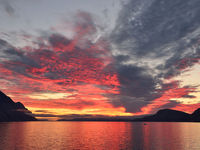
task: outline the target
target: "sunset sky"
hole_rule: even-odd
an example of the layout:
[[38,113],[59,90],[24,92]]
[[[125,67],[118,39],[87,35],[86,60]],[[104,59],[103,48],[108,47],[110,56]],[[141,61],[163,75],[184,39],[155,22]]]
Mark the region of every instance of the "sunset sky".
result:
[[0,0],[0,90],[10,96],[15,102],[20,101],[37,117],[50,118],[62,118],[77,115],[135,116],[154,113],[159,109],[168,108],[184,111],[190,113],[200,107],[200,69],[199,65],[200,55],[200,6],[200,0],[194,0],[80,0]]

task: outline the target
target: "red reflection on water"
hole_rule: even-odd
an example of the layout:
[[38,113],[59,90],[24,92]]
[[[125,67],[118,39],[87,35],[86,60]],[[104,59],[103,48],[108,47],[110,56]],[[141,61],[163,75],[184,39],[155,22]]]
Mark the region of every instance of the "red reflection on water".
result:
[[19,123],[10,123],[0,124],[0,133],[4,136],[0,136],[0,148],[7,150],[11,149],[22,150],[37,150],[44,149],[53,150],[70,149],[68,150],[74,149],[101,150],[106,149],[113,150],[130,149],[131,145],[131,124],[124,122],[21,122]]
[[89,123],[83,123],[82,126],[82,131],[80,137],[85,140],[82,142],[87,143],[88,149],[110,149],[117,150],[126,149],[130,147],[131,139],[131,135],[130,128],[131,130],[131,125],[130,123],[120,122],[105,122],[99,123],[101,122],[93,122]]
[[0,123],[0,150],[66,150],[78,149],[97,150],[164,150],[191,150],[200,149],[200,124],[196,123],[146,123],[146,125],[143,123],[121,122],[20,122],[18,123]]
[[169,123],[165,122],[163,123],[148,123],[145,125],[143,125],[143,134],[144,140],[143,149],[148,150],[161,150],[159,149],[166,150],[175,150],[177,149],[186,150],[189,148],[185,148],[189,145],[186,145],[185,137],[183,136],[188,136],[187,130],[184,130],[185,126],[186,125],[191,123],[185,123],[187,124],[181,123]]
[[150,134],[149,129],[150,131],[149,126],[150,125],[145,125],[144,123],[143,128],[143,132],[144,142],[143,146],[145,150],[148,150],[150,148],[150,144],[149,139]]

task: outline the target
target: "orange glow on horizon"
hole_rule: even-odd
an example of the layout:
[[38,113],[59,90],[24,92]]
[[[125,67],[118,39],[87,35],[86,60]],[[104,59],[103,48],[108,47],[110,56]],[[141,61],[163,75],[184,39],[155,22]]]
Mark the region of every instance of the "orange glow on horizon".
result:
[[[32,111],[32,113],[36,114],[41,114],[45,115],[46,114],[51,115],[55,115],[51,117],[57,117],[66,115],[91,115],[96,116],[94,115],[111,116],[133,116],[133,114],[131,113],[127,113],[123,107],[115,108],[112,107],[108,108],[102,108],[100,107],[91,109],[87,109],[77,110],[70,109],[54,108],[41,108],[27,107],[28,109]],[[45,111],[41,113],[40,110]]]

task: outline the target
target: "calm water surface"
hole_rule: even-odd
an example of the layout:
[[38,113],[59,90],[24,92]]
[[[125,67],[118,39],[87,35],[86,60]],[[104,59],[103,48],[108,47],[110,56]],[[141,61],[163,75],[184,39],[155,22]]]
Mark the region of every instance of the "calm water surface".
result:
[[121,122],[14,122],[12,123],[0,123],[0,150],[65,150],[78,149],[101,150],[168,150],[200,150],[200,123],[147,123],[147,126],[143,123]]

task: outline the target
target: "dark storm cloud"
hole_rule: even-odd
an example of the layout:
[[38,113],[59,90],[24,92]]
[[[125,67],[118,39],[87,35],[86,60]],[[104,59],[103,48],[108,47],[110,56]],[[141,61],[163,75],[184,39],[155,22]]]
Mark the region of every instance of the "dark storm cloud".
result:
[[156,82],[151,75],[143,73],[145,72],[145,68],[137,67],[138,66],[124,65],[126,66],[120,65],[122,66],[117,66],[120,68],[117,68],[119,75],[120,73],[119,80],[121,84],[121,93],[125,95],[137,97],[150,97],[153,93],[154,88],[155,90]]
[[[171,42],[178,41],[182,38],[186,36],[190,33],[196,30],[199,26],[200,20],[198,19],[200,16],[200,7],[199,9],[200,2],[197,0],[190,1],[184,0],[167,0],[169,1],[161,0],[132,0],[127,4],[125,5],[120,14],[114,34],[113,33],[114,42],[119,43],[120,48],[126,48],[124,49],[132,52],[130,53],[140,56],[145,56],[157,52],[155,56],[159,56],[166,55],[166,52],[170,52],[169,50],[161,51],[159,50],[166,44],[170,44]],[[184,49],[180,47],[179,51]]]
[[111,97],[112,99],[112,103],[116,106],[125,106],[126,110],[126,112],[139,112],[141,108],[142,107],[148,104],[150,102],[146,101],[145,97],[135,97],[132,95],[130,96],[122,95],[124,93],[121,93],[121,95],[117,95]]
[[156,89],[156,84],[159,82],[150,75],[152,74],[147,73],[145,68],[135,66],[131,65],[125,65],[117,64],[116,68],[118,72],[119,76],[118,76],[120,84],[120,96],[119,94],[117,98],[112,97],[114,101],[112,101],[114,105],[118,106],[120,105],[125,106],[127,112],[139,112],[141,107],[145,106],[146,105],[152,100],[158,97],[160,93],[154,89]]
[[[130,102],[127,103],[126,99],[122,96],[120,101],[117,103],[121,103],[130,111],[135,112],[135,106],[139,106],[141,100],[141,107],[144,103],[144,101],[150,101],[154,99],[153,97],[159,96],[162,93],[157,90],[158,84],[162,88],[162,79],[175,76],[181,73],[180,71],[195,64],[199,59],[200,46],[198,46],[200,37],[200,0],[194,0],[190,1],[186,0],[129,0],[122,8],[112,34],[111,33],[111,38],[114,45],[113,53],[117,62],[116,67],[118,72],[121,85],[121,94],[124,95],[128,95],[133,98],[129,98]],[[160,88],[160,91],[165,90]]]

